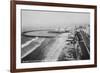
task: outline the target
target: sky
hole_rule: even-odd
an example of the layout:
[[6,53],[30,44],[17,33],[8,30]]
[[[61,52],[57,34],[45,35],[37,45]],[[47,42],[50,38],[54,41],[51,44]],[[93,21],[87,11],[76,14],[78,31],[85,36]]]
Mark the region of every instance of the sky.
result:
[[21,16],[22,20],[21,21],[22,27],[22,31],[27,31],[39,29],[51,29],[60,28],[58,27],[62,28],[65,27],[63,28],[68,27],[70,27],[68,26],[72,27],[80,25],[86,25],[90,23],[90,13],[85,13],[79,12],[75,13],[77,12],[65,12],[57,11],[59,12],[49,11],[42,11],[36,10],[38,11],[34,10],[22,10],[21,12]]

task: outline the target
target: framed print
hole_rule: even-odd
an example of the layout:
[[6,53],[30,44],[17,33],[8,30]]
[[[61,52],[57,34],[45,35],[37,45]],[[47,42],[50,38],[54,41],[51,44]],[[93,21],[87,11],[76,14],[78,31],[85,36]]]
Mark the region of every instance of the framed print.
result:
[[53,70],[66,69],[79,68],[83,68],[96,67],[97,65],[97,7],[93,5],[83,5],[73,4],[53,3],[40,2],[26,1],[13,1],[15,0],[11,1],[11,72],[21,72],[34,71]]

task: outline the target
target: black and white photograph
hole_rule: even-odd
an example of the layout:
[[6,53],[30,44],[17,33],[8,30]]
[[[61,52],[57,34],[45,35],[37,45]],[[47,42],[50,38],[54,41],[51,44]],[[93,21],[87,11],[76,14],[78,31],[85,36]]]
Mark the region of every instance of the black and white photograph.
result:
[[28,63],[45,62],[56,62],[71,61],[88,60],[90,60],[90,26],[90,14],[89,12],[85,12],[63,11],[41,10],[37,10],[21,9],[21,63]]
[[53,3],[40,2],[22,1],[12,1],[11,4],[11,72],[22,72],[35,71],[54,70],[66,69],[83,68],[96,67],[97,65],[97,49],[96,51],[97,46],[96,39],[97,41],[96,35],[97,37],[97,18],[96,20],[97,12],[97,7],[92,5],[83,5],[73,4]]

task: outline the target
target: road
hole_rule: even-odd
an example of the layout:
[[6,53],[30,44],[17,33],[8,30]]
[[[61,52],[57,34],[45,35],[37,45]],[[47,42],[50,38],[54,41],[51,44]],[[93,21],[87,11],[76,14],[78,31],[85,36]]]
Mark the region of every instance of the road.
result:
[[[79,40],[78,41],[82,52],[82,56],[81,56],[81,59],[85,60],[84,59],[89,59],[90,58],[90,52],[89,51],[90,48],[87,47],[87,44],[86,44],[87,40],[88,40],[88,42],[90,41],[86,38],[86,35],[83,34],[83,32],[78,32],[76,34],[77,37],[78,37]],[[88,44],[89,44],[89,43]]]

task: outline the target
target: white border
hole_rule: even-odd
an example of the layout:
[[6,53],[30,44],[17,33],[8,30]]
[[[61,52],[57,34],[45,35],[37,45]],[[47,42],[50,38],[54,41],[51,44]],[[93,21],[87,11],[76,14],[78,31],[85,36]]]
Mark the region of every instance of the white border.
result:
[[[75,8],[63,7],[56,7],[42,6],[28,5],[16,5],[16,67],[17,69],[28,68],[32,68],[47,67],[62,66],[68,66],[79,65],[83,65],[94,64],[94,10],[92,9],[79,8]],[[90,50],[91,48],[90,52],[91,56],[90,54],[90,60],[75,61],[71,61],[57,62],[48,62],[34,63],[21,63],[21,52],[20,54],[21,50],[20,51],[21,47],[21,44],[20,46],[21,42],[21,38],[20,40],[21,36],[21,15],[20,17],[21,14],[20,13],[21,9],[27,9],[31,10],[29,9],[34,10],[47,10],[51,11],[49,10],[54,11],[64,11],[79,12],[90,12],[90,37],[91,35],[90,42],[91,42],[90,45]]]

